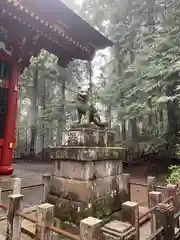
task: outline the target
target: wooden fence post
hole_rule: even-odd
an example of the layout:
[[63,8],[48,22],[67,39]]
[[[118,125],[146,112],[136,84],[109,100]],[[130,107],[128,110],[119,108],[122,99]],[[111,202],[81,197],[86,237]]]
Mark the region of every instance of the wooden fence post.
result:
[[18,215],[16,215],[16,212],[22,212],[22,203],[23,195],[19,194],[14,194],[16,195],[10,195],[9,198],[9,204],[7,216],[7,223],[6,236],[6,240],[20,240],[21,238],[21,226],[22,218]]
[[136,232],[134,237],[133,240],[139,240],[139,207],[138,203],[134,202],[126,201],[128,202],[123,203],[122,206],[122,215],[123,221],[130,223],[133,227],[135,227]]
[[[151,208],[157,205],[161,202],[162,202],[162,194],[163,193],[159,192],[151,191],[153,192],[149,192],[149,208]],[[154,211],[151,215],[150,224],[151,222],[151,233],[155,232],[156,228],[156,223]]]
[[44,184],[43,188],[43,192],[42,203],[44,203],[48,200],[47,199],[50,189],[51,179],[51,175],[49,174],[43,174],[43,184]]
[[177,188],[180,192],[180,179],[177,183]]
[[176,201],[177,199],[177,212],[180,211],[180,190],[178,190],[177,193],[176,197],[177,197]]
[[101,239],[101,229],[103,222],[102,220],[93,217],[89,217],[80,221],[80,239],[83,240],[96,240]]
[[168,199],[170,197],[172,197],[172,202],[174,207],[175,213],[177,210],[177,195],[176,197],[177,189],[177,185],[171,184],[167,184],[166,188],[167,190],[167,195]]
[[[160,203],[155,208],[156,225],[156,229],[158,229],[163,226],[164,227],[164,231],[163,238],[165,240],[171,240],[175,239],[174,236],[175,235],[174,228],[174,211],[172,206],[168,204]],[[156,240],[157,240],[161,239],[160,235],[159,237],[156,237]]]
[[53,233],[53,238],[51,239],[56,240],[60,240],[60,238],[59,234],[55,233]]
[[46,226],[53,226],[54,220],[54,205],[48,204],[49,203],[45,203],[38,206],[37,207],[37,212],[36,210],[37,216],[37,223],[43,226],[41,227],[37,225],[36,226],[36,233],[37,239],[42,240],[52,240],[53,238],[53,232],[49,230],[46,229]]
[[21,178],[12,178],[12,194],[21,194]]
[[0,205],[2,202],[2,189],[0,187]]
[[[2,189],[0,187],[0,204],[2,204]],[[0,216],[1,214],[2,213],[5,211],[3,209],[0,209]]]
[[147,179],[147,187],[148,201],[148,206],[150,209],[149,202],[149,192],[156,191],[156,178],[152,176],[148,176]]
[[[177,193],[178,186],[173,184],[167,184],[166,188],[167,192],[167,197],[169,197],[167,198],[172,197],[172,201],[174,209],[174,212],[177,213],[179,211],[178,200],[179,197],[176,195]],[[176,223],[176,225],[179,229],[179,218],[175,221]]]
[[131,199],[131,195],[130,180],[130,174],[122,174],[122,180],[123,186],[123,190],[125,190],[127,194],[129,202]]

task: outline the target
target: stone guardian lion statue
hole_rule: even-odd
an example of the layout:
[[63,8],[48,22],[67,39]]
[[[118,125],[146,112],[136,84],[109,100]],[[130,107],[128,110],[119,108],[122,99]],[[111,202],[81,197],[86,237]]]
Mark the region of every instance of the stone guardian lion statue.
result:
[[76,101],[77,107],[78,121],[79,125],[81,122],[82,116],[85,115],[87,123],[93,123],[100,127],[106,127],[107,125],[107,123],[102,123],[99,115],[98,112],[93,103],[90,102],[89,89],[89,87],[85,86],[80,86],[77,93],[77,97]]

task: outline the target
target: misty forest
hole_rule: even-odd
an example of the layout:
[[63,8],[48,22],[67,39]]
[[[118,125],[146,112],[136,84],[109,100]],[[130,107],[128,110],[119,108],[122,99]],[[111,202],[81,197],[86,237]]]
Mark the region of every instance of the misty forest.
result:
[[180,0],[87,0],[79,1],[67,0],[65,4],[114,42],[114,47],[98,51],[92,63],[75,60],[65,68],[58,66],[56,57],[44,51],[36,58],[31,59],[31,65],[23,73],[20,78],[19,93],[19,109],[16,125],[16,145],[13,156],[17,158],[24,156],[33,155],[45,156],[48,145],[61,145],[62,128],[68,128],[77,118],[75,103],[76,92],[79,84],[91,83],[93,100],[103,120],[108,121],[108,127],[116,130],[116,145],[126,147],[126,161],[130,163],[141,161],[147,161],[147,163],[162,165],[162,161],[168,165],[178,161],[180,150],[179,142],[180,132],[180,78],[179,74],[180,66]]

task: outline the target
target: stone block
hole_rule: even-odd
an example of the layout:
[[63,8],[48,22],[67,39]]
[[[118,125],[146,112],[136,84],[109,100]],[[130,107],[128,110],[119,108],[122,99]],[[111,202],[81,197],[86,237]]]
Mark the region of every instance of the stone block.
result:
[[68,199],[60,198],[51,194],[49,194],[48,197],[48,202],[54,205],[55,207],[55,217],[61,219],[62,221],[66,221],[71,222],[78,224],[80,221],[82,219],[86,217],[94,215],[91,207],[92,205],[87,203],[69,200]]
[[78,180],[91,180],[99,178],[103,178],[105,177],[118,175],[122,174],[122,162],[118,160],[114,160],[94,161],[87,161],[85,162],[81,161],[77,161],[59,160],[55,159],[57,160],[54,160],[54,166],[53,175],[58,177],[71,179]]
[[94,194],[93,193],[94,189],[91,182],[89,181],[82,181],[70,179],[68,179],[56,177],[53,176],[52,180],[51,189],[51,193],[59,197],[63,197],[68,199],[71,200],[79,201],[83,201],[87,202],[91,200]]
[[118,176],[111,176],[94,180],[88,181],[84,181],[68,179],[61,178],[53,176],[52,178],[51,189],[51,193],[59,197],[63,197],[68,199],[70,200],[79,201],[90,202],[94,200],[95,199],[103,198],[107,195],[112,196],[120,192],[122,188],[122,176],[120,175]]
[[135,228],[130,224],[123,222],[115,220],[107,224],[103,227],[101,229],[103,233],[104,238],[107,240],[125,240],[132,239],[132,238],[135,233]]
[[92,161],[87,162],[79,161],[75,161],[61,160],[55,159],[53,162],[54,165],[53,170],[53,175],[59,177],[68,179],[81,180],[89,180],[93,179],[94,175],[94,166]]
[[115,141],[115,132],[102,130],[98,128],[74,128],[72,129],[63,131],[62,140],[62,145],[74,146],[113,146]]
[[43,226],[44,227],[38,227],[40,226],[36,225],[36,229],[35,231],[37,239],[44,240],[48,240],[53,239],[53,232],[49,230],[47,230],[45,226],[53,226],[54,222],[54,205],[49,204],[47,203],[43,203],[45,204],[38,205],[36,209],[36,214],[37,222]]
[[76,224],[79,224],[80,220],[81,220],[89,216],[97,217],[98,218],[102,219],[105,217],[109,216],[113,213],[119,211],[121,208],[122,202],[127,201],[127,197],[123,191],[120,192],[112,197],[107,195],[103,198],[99,199],[95,199],[91,202],[85,202],[77,201],[66,199],[62,197],[58,197],[54,195],[50,194],[48,196],[48,202],[54,205],[55,205],[55,217],[60,219],[63,221],[67,221],[72,222]]
[[80,238],[83,240],[100,240],[101,235],[101,231],[100,230],[103,224],[103,221],[99,219],[92,217],[88,217],[88,218],[81,220],[80,225]]
[[116,147],[99,147],[73,146],[62,146],[58,147],[50,147],[49,152],[50,150],[50,158],[53,160],[57,159],[61,160],[68,159],[66,160],[84,161],[103,160],[118,160],[123,161],[125,158],[125,152],[124,148]]

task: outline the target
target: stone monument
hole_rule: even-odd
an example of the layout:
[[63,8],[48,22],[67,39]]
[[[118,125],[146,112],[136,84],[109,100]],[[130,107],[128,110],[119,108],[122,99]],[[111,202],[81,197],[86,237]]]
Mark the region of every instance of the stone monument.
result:
[[125,156],[125,152],[123,148],[114,147],[115,132],[102,129],[94,124],[91,123],[87,124],[78,124],[74,125],[68,130],[63,130],[63,144],[58,147],[50,147],[50,157],[53,161],[54,166],[53,171],[49,195],[47,201],[55,205],[55,216],[62,220],[77,223],[82,219],[86,217],[91,216],[102,218],[110,215],[114,212],[119,211],[121,207],[121,203],[127,200],[127,196],[122,186],[122,162]]

